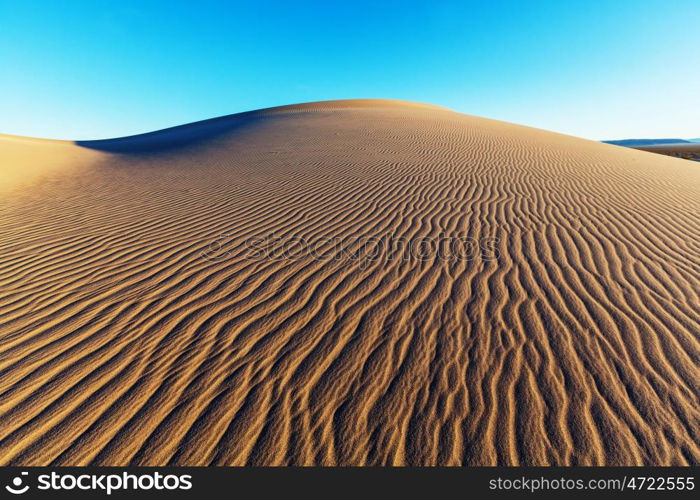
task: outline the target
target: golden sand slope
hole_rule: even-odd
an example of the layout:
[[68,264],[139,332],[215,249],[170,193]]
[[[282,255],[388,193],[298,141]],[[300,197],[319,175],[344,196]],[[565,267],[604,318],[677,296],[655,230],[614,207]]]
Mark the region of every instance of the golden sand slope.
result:
[[[0,464],[683,464],[700,462],[699,358],[700,354],[700,167],[694,163],[413,104],[387,101],[348,101],[286,107],[231,116],[132,138],[79,145],[0,138],[2,209],[0,239]],[[353,248],[358,237],[413,241],[451,237],[495,243],[495,253],[449,260],[429,252],[418,258],[405,248],[384,246],[369,259],[334,251],[338,238]],[[304,254],[283,260],[250,252],[261,241],[313,243],[337,259]]]

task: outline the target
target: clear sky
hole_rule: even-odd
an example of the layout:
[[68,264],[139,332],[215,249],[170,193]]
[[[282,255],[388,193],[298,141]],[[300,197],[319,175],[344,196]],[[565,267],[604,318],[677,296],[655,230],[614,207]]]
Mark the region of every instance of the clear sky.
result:
[[681,0],[413,1],[408,0],[298,1],[121,0],[107,1],[51,0],[42,1],[0,0],[0,133],[70,139],[106,138],[138,133],[246,110],[299,102],[347,98],[393,98],[433,103],[466,113],[524,124],[594,139],[700,136],[700,0]]

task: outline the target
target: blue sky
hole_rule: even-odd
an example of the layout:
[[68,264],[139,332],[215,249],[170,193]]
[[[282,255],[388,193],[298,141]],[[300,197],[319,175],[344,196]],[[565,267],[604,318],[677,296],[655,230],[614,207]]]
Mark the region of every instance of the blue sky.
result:
[[461,112],[524,124],[594,139],[641,137],[700,137],[700,0],[478,1],[277,1],[253,0],[246,2],[196,0],[87,1],[71,0],[38,1],[0,0],[0,133],[70,139],[106,138],[137,133],[251,109],[307,101],[349,98],[395,98],[439,104]]

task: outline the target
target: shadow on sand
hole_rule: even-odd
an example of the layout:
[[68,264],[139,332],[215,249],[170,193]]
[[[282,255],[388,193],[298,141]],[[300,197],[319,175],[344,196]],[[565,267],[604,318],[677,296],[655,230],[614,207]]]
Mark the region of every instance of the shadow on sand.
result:
[[179,149],[210,140],[220,136],[250,125],[261,120],[264,115],[257,111],[247,112],[224,116],[169,128],[137,135],[111,139],[75,141],[76,145],[87,148],[113,153],[127,154],[138,153],[160,153]]

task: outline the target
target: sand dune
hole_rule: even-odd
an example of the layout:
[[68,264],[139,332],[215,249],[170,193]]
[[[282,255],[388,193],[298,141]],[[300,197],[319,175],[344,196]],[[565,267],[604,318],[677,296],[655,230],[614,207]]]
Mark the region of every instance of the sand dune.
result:
[[[0,464],[391,465],[698,464],[700,460],[699,360],[700,356],[700,170],[696,163],[465,115],[435,107],[392,101],[340,101],[283,107],[230,116],[130,138],[74,144],[0,137],[2,212],[0,238]],[[440,253],[430,245],[466,241],[474,253]],[[413,242],[429,245],[425,252],[414,252]]]

